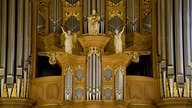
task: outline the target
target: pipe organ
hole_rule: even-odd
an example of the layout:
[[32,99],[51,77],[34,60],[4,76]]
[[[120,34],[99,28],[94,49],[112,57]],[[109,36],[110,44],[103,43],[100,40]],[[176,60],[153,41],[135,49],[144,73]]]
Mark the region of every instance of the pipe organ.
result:
[[30,67],[31,45],[31,7],[31,1],[27,0],[17,0],[19,1],[11,0],[1,0],[2,6],[1,10],[2,14],[2,19],[0,41],[0,64],[1,92],[0,90],[1,97],[17,97],[28,98],[29,95],[28,92],[30,81]]
[[[13,107],[22,108],[42,108],[47,107],[56,108],[60,107],[65,108],[121,108],[136,107],[141,108],[145,107],[150,108],[175,108],[192,107],[192,38],[191,34],[192,28],[192,0],[0,0],[0,106],[3,108]],[[70,49],[71,53],[65,52],[66,47]],[[116,52],[117,48],[122,49],[122,52]]]
[[158,22],[157,26],[158,30],[157,33],[158,45],[159,65],[161,85],[161,97],[163,98],[176,97],[191,97],[191,90],[190,86],[191,82],[191,61],[191,49],[192,51],[191,44],[191,33],[190,35],[191,24],[190,26],[191,21],[190,6],[191,8],[190,0],[175,0],[177,1],[169,0],[158,0],[157,3],[158,8],[157,9],[158,18],[157,22]]

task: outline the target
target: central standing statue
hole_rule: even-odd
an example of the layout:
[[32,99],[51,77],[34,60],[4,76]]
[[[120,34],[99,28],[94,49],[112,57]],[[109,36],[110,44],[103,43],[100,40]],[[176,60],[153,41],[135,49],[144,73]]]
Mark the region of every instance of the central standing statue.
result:
[[97,35],[99,32],[99,25],[100,17],[98,12],[97,14],[95,10],[92,10],[92,15],[88,17],[88,34],[90,34]]

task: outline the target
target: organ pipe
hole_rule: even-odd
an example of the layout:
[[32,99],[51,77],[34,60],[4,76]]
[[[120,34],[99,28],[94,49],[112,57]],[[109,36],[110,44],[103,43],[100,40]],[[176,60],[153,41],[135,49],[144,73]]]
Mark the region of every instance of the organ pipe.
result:
[[98,73],[99,77],[98,75],[99,82],[98,80],[99,85],[98,83],[99,87],[99,100],[101,100],[101,67],[102,69],[101,64],[101,58],[99,56],[99,66],[98,70],[99,69]]
[[92,67],[93,69],[92,65],[93,59],[92,60],[92,55],[88,56],[90,57],[90,65],[89,76],[90,74],[89,79],[89,85],[90,83],[89,88],[89,93],[90,97],[89,97],[91,101],[92,99],[92,79],[93,81],[92,76]]
[[161,41],[162,39],[161,44],[162,48],[161,49],[161,59],[164,61],[166,61],[166,44],[165,29],[165,7],[164,3],[165,5],[165,0],[160,0],[160,8],[161,6],[160,12],[161,16],[160,14],[161,18]]
[[92,88],[93,92],[92,90],[93,96],[93,100],[95,100],[95,94],[96,84],[95,86],[96,80],[96,73],[95,75],[96,71],[95,73],[96,67],[95,66],[96,62],[95,57],[96,59],[95,53],[91,54],[93,55],[93,63],[92,61],[93,65],[92,63],[93,68],[92,73],[93,71],[93,76],[92,74],[93,80],[93,90]]
[[6,57],[6,38],[7,32],[6,34],[7,28],[7,23],[6,25],[7,21],[7,0],[3,0],[1,1],[2,3],[2,15],[1,19],[2,17],[2,22],[0,26],[2,27],[1,35],[0,36],[1,36],[0,45],[0,53],[1,51],[0,56],[0,72],[1,70],[0,75],[3,76],[5,75],[5,67],[6,61],[5,63]]
[[22,67],[23,47],[23,15],[24,5],[24,1],[22,0],[18,0],[18,5],[17,3],[18,7],[17,22],[17,55],[16,64],[17,62],[16,67],[17,67],[16,74],[17,91],[17,97],[21,96],[20,95],[20,87],[21,83],[22,73],[23,68]]
[[9,30],[8,35],[8,49],[7,54],[8,52],[7,57],[7,83],[6,81],[7,85],[8,91],[8,96],[11,97],[12,89],[13,89],[14,77],[14,69],[15,57],[14,53],[15,55],[15,8],[16,10],[15,5],[16,1],[14,0],[10,0],[9,3],[9,11],[8,18],[9,16],[8,21],[8,26]]
[[157,53],[159,57],[161,54],[161,20],[160,15],[161,17],[160,11],[161,7],[160,9],[160,0],[157,0],[157,30],[158,28],[157,33],[157,37],[158,41],[157,39],[158,43],[158,52]]
[[[166,0],[166,27],[165,25],[166,29],[167,43],[167,64],[171,66],[175,65],[174,64],[174,57],[173,53],[174,55],[173,50],[174,50],[173,45],[173,3],[172,5],[173,1],[174,0]],[[170,73],[173,74],[175,73]]]
[[98,95],[99,91],[99,69],[98,71],[99,67],[99,59],[97,55],[96,56],[96,76],[95,74],[96,78],[96,100],[99,100],[99,93]]
[[[96,6],[96,0],[92,0],[91,3],[92,1],[92,10],[97,10],[95,4]],[[92,11],[91,10],[91,12],[92,12]]]
[[183,68],[183,44],[182,31],[183,33],[182,28],[182,0],[175,0],[174,3],[175,11],[174,15],[175,13],[175,49],[176,63],[176,67],[177,79],[177,83],[182,83],[184,82],[183,73],[184,75]]
[[99,0],[102,2],[100,4],[101,6],[100,10],[101,8],[101,24],[100,22],[101,26],[101,33],[105,33],[105,19],[104,21],[105,17],[105,0]]
[[189,0],[183,0],[183,24],[184,22],[183,26],[183,30],[184,36],[183,34],[184,40],[184,51],[185,57],[184,55],[185,67],[185,75],[190,76],[191,76],[191,71],[190,73],[191,69],[190,67],[191,63],[191,52],[190,39],[190,35],[191,37],[190,32],[190,22],[189,24],[190,20],[190,4]]
[[[192,13],[190,13],[190,31],[192,31]],[[192,53],[192,37],[190,37],[190,40],[191,44],[190,42],[191,50],[191,55]],[[192,10],[192,1],[190,0],[190,10]],[[192,56],[191,58],[191,68],[192,66]],[[192,33],[191,34],[192,36]]]
[[90,58],[88,56],[87,63],[87,74],[86,79],[87,77],[87,84],[86,82],[87,86],[87,100],[89,100],[89,82],[90,84],[89,79],[90,79],[89,76],[90,70],[89,72],[90,68]]
[[83,18],[84,22],[82,23],[84,23],[83,28],[84,26],[83,31],[83,33],[87,33],[88,31],[87,32],[88,24],[87,20],[88,12],[88,7],[87,9],[88,3],[87,5],[88,0],[83,0],[83,7],[84,5],[83,10]]
[[88,15],[89,17],[92,13],[91,8],[91,0],[88,0],[88,6],[87,4],[88,8]]
[[17,26],[17,75],[22,75],[22,70],[21,65],[22,67],[22,61],[23,47],[23,9],[24,11],[23,5],[24,1],[22,0],[18,0],[18,8],[17,23],[18,21]]
[[29,45],[28,41],[29,43],[29,20],[28,22],[29,18],[29,0],[25,0],[25,4],[24,9],[25,7],[24,15],[25,13],[24,18],[24,53],[23,51],[24,55],[23,54],[24,58],[24,76],[23,74],[24,78],[24,90],[23,94],[24,92],[23,96],[26,97],[26,91],[27,85],[26,87],[27,83],[27,77],[28,65],[28,61],[27,63],[28,59],[29,49],[28,50],[29,46],[27,45]]

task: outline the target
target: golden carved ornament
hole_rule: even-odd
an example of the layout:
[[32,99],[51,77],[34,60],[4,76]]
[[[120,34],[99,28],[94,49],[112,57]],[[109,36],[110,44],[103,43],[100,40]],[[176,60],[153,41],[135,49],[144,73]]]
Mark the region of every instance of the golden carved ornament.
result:
[[178,93],[178,89],[177,84],[175,81],[173,84],[173,97],[179,97]]
[[166,97],[170,97],[169,84],[167,77],[166,79],[166,90],[167,94],[166,92]]
[[64,76],[68,69],[69,69],[71,74],[72,74],[73,77],[73,73],[72,70],[73,72],[72,68],[74,68],[70,65],[69,65],[65,67]]
[[66,16],[65,21],[70,17],[73,16],[77,18],[77,20],[80,20],[80,13],[75,11],[66,11],[65,16],[65,18]]
[[183,97],[188,97],[188,93],[187,84],[185,81],[184,86],[184,92]]
[[100,48],[96,47],[91,47],[87,49],[87,54],[88,58],[91,54],[95,53],[97,56],[100,56],[101,52],[100,53]]
[[151,12],[152,8],[152,0],[143,0],[143,7],[144,13],[143,14],[143,18],[149,14]]
[[7,91],[6,86],[8,85],[4,84],[3,86],[3,90],[1,98],[2,97],[7,97]]
[[117,10],[111,10],[113,11],[109,11],[109,16],[108,20],[109,20],[114,17],[117,16],[122,20],[123,20],[123,11]]
[[11,97],[17,97],[17,89],[16,85],[17,87],[16,83],[14,83],[13,88],[12,94]]
[[52,65],[56,64],[56,57],[63,54],[65,52],[38,52],[38,56],[45,56],[49,57],[49,63]]
[[45,20],[48,16],[48,8],[49,0],[39,0],[37,3],[37,11]]
[[114,74],[115,76],[119,68],[121,71],[122,75],[124,75],[124,73],[121,65],[117,65],[115,66],[115,70]]

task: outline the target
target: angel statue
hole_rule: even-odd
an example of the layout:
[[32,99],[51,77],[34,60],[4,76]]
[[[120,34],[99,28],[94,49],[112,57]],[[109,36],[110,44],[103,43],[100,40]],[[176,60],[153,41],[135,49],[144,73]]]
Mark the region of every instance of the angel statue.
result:
[[72,54],[73,42],[73,40],[76,40],[77,35],[75,34],[72,35],[71,31],[70,30],[66,31],[68,32],[64,31],[63,27],[61,27],[62,31],[62,35],[66,36],[65,37],[65,52],[71,54]]
[[124,30],[125,26],[124,26],[122,30],[123,31],[118,32],[120,31],[117,29],[115,29],[114,42],[115,49],[116,53],[122,53],[122,34]]
[[99,24],[100,18],[99,13],[96,13],[96,10],[92,10],[92,15],[88,17],[88,34],[94,34],[95,35],[99,33]]

